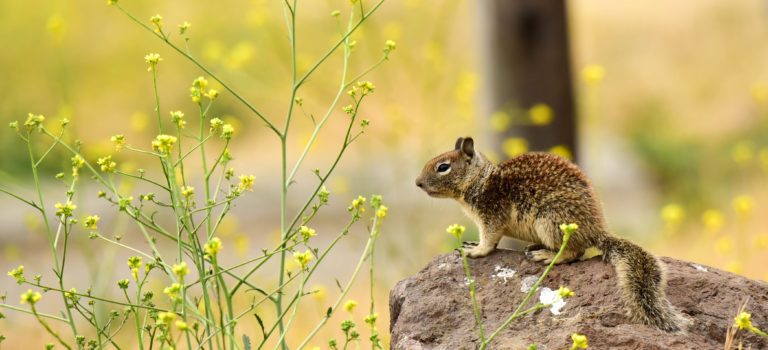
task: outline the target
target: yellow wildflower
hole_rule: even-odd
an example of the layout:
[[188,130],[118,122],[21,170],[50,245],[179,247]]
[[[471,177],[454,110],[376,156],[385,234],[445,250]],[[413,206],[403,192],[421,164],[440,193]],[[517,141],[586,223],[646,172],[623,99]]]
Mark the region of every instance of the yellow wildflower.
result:
[[553,110],[547,105],[542,103],[538,103],[531,107],[528,111],[529,116],[531,121],[534,125],[547,125],[552,121],[553,117]]
[[210,241],[205,244],[204,248],[207,253],[212,256],[215,256],[221,249],[223,245],[221,241],[218,237],[213,237]]
[[752,327],[751,320],[750,322],[751,314],[746,312],[742,312],[733,319],[735,319],[735,323],[734,325],[739,327],[739,329],[750,328]]
[[156,139],[152,141],[152,148],[156,151],[162,153],[166,153],[171,151],[174,145],[177,140],[177,138],[173,136],[161,134],[161,135],[156,136]]
[[115,135],[110,138],[111,142],[115,143],[115,145],[116,151],[120,151],[125,144],[125,138],[123,134],[118,134],[116,135]]
[[298,252],[294,252],[294,256],[295,260],[301,267],[303,270],[308,265],[309,261],[311,261],[314,256],[310,250],[305,251],[307,252],[302,253]]
[[250,190],[248,191],[253,191],[252,186],[253,188],[255,177],[254,175],[247,175],[243,174],[239,176],[240,182],[238,186],[238,190],[241,191]]
[[146,55],[145,54],[144,58],[147,63],[149,63],[148,71],[153,71],[158,63],[163,60],[158,53],[150,53]]
[[73,212],[73,211],[78,207],[71,202],[72,201],[68,201],[64,204],[58,203],[55,204],[55,208],[57,208],[56,215],[58,216],[71,217]]
[[92,230],[97,230],[97,224],[100,218],[96,215],[92,215],[87,217],[86,217],[84,222],[84,226]]
[[701,218],[704,225],[708,231],[713,233],[719,231],[722,226],[723,226],[724,222],[724,215],[720,211],[709,209],[711,210],[707,210],[703,213]]
[[172,272],[180,278],[178,279],[182,279],[185,275],[189,274],[189,270],[188,270],[186,262],[183,261],[179,264],[174,264],[172,267]]
[[343,309],[347,311],[352,312],[357,305],[357,302],[353,300],[347,300],[343,306]]
[[587,341],[587,337],[585,335],[581,335],[576,333],[573,333],[571,337],[572,337],[573,343],[571,349],[571,350],[580,349],[584,349],[588,347]]
[[744,216],[749,214],[752,210],[754,206],[754,202],[751,196],[747,195],[741,195],[733,199],[732,203],[733,207],[738,214]]
[[110,156],[106,156],[98,159],[96,164],[100,166],[101,171],[110,173],[114,173],[115,170],[117,165],[112,159],[111,154]]
[[463,233],[464,233],[466,229],[465,226],[460,225],[456,224],[451,224],[446,230],[446,232],[450,233],[458,238],[460,238]]
[[22,294],[20,304],[29,303],[30,305],[34,305],[37,302],[42,298],[42,296],[39,292],[29,289],[27,292]]
[[598,65],[588,65],[582,69],[581,74],[582,72],[582,77],[587,83],[592,84],[598,83],[604,78],[605,74],[605,70],[602,66]]

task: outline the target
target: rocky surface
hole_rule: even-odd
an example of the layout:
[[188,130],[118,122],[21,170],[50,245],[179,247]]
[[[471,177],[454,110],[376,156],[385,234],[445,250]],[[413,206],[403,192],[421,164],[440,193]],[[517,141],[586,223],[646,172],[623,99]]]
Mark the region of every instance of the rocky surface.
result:
[[[554,267],[529,302],[529,307],[538,302],[543,286],[556,291],[561,286],[567,286],[577,294],[567,300],[557,316],[549,308],[535,311],[513,322],[494,339],[487,349],[526,349],[531,343],[539,344],[538,349],[568,349],[571,344],[570,334],[575,333],[586,334],[591,349],[723,349],[727,330],[731,325],[741,303],[749,296],[747,311],[752,312],[752,323],[764,330],[768,329],[768,283],[750,279],[721,270],[671,258],[661,258],[667,268],[668,285],[667,296],[675,307],[694,321],[685,334],[668,334],[630,321],[622,304],[613,267],[597,258]],[[390,291],[391,349],[476,349],[479,345],[469,288],[459,253],[453,252],[438,256],[417,274],[396,284]],[[527,293],[521,291],[536,281],[546,266],[527,259],[522,252],[497,250],[486,258],[468,260],[472,276],[477,282],[477,295],[486,335],[490,334],[510,316]],[[768,349],[768,339],[749,333],[743,337],[744,349]]]

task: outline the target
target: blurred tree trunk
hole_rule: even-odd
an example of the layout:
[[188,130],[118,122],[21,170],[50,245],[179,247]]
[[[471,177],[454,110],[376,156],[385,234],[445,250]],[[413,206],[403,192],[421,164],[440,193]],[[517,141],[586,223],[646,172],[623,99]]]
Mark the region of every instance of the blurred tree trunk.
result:
[[486,110],[493,133],[491,138],[503,160],[525,149],[533,151],[548,151],[559,145],[555,153],[565,150],[575,157],[576,135],[574,105],[572,87],[566,5],[564,0],[486,0],[481,11],[481,24],[485,33],[486,60],[485,77],[488,92]]

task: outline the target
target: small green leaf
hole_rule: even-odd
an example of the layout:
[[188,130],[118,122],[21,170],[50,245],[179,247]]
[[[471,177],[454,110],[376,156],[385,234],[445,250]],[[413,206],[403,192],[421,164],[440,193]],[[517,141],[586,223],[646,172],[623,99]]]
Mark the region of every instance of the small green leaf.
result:
[[[251,344],[250,339],[247,335],[243,334],[243,341],[244,349],[247,350],[251,350]],[[259,321],[260,324],[261,322],[261,320],[256,316]],[[263,330],[263,326],[262,324],[262,328]]]
[[254,315],[261,329],[263,337],[266,338],[269,336],[266,333],[264,325],[262,320],[257,313],[254,313]]

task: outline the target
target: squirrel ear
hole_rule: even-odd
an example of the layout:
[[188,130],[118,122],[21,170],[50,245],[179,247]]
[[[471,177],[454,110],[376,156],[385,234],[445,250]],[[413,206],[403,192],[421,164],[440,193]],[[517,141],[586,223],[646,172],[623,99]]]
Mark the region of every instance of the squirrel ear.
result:
[[456,142],[455,146],[455,150],[459,150],[460,149],[462,144],[464,140],[464,138],[463,137],[459,137]]
[[474,143],[472,138],[470,137],[466,137],[468,138],[460,139],[461,143],[460,148],[463,154],[464,154],[470,158],[473,158],[475,152],[474,151]]

